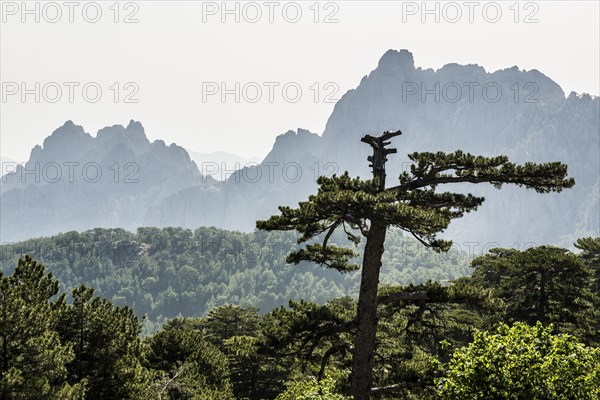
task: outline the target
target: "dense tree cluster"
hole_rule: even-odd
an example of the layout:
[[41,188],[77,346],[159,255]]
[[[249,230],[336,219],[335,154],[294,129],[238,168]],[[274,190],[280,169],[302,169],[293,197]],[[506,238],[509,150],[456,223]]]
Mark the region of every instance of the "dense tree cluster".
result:
[[[93,287],[98,294],[118,305],[129,305],[140,318],[147,316],[143,322],[144,332],[153,332],[162,322],[178,316],[187,317],[203,316],[216,306],[230,303],[246,306],[256,306],[264,313],[287,303],[289,299],[304,299],[321,304],[333,298],[356,293],[360,277],[358,272],[341,275],[335,271],[316,269],[307,263],[297,266],[288,265],[285,261],[286,254],[297,246],[292,234],[259,232],[248,234],[211,228],[200,228],[194,231],[181,228],[139,228],[136,234],[120,229],[95,229],[80,233],[70,232],[47,238],[41,238],[0,246],[0,271],[11,273],[21,254],[28,254],[44,264],[62,283],[67,292],[83,284]],[[457,250],[441,255],[423,247],[412,238],[404,237],[398,231],[388,234],[386,262],[389,267],[382,278],[388,284],[422,283],[428,280],[446,281],[469,274],[467,255]],[[331,240],[342,242],[343,238],[339,235]]]
[[[321,399],[336,400],[349,399],[353,344],[356,327],[356,300],[346,295],[321,304],[300,300],[262,314],[258,308],[228,304],[216,307],[201,317],[171,319],[152,335],[141,337],[141,322],[131,308],[114,305],[84,285],[73,289],[68,296],[61,290],[58,280],[39,263],[28,257],[19,260],[12,274],[0,275],[0,399],[18,399]],[[496,249],[472,261],[473,276],[460,278],[445,286],[434,282],[401,286],[382,285],[378,295],[378,317],[373,396],[382,399],[405,397],[415,399],[441,398],[522,399],[568,398],[599,399],[600,378],[600,329],[595,311],[600,307],[597,276],[600,238],[584,238],[576,243],[583,250],[576,254],[564,249],[544,246],[524,250]],[[546,296],[540,294],[545,271],[552,271]],[[517,293],[530,293],[535,302],[524,301]],[[508,286],[514,287],[514,296],[507,295]]]

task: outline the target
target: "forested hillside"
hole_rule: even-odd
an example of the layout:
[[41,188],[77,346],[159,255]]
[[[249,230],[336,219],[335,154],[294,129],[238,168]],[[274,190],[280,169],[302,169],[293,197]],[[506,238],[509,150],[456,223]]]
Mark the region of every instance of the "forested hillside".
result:
[[[212,228],[199,228],[194,231],[181,228],[139,228],[135,234],[122,229],[94,229],[80,233],[72,232],[0,246],[0,270],[10,274],[21,254],[28,254],[43,263],[62,283],[67,292],[83,283],[96,289],[96,293],[110,300],[117,305],[129,305],[139,317],[147,316],[146,326],[153,331],[155,324],[177,316],[202,316],[218,305],[229,304],[257,307],[265,313],[292,300],[303,299],[321,304],[338,297],[357,293],[360,272],[341,273],[304,263],[294,266],[286,263],[284,256],[296,247],[295,237],[292,233],[271,232],[240,233]],[[391,231],[387,238],[382,281],[387,284],[401,285],[422,283],[428,280],[443,282],[469,274],[467,254],[462,252],[437,253],[425,248],[412,238],[405,237],[398,231]],[[332,239],[342,244],[342,236]]]
[[[213,308],[202,318],[171,319],[155,334],[142,338],[140,320],[129,307],[118,307],[83,285],[70,291],[71,301],[66,301],[65,286],[36,261],[28,257],[20,259],[9,274],[0,274],[0,378],[1,399],[113,400],[118,399],[212,399],[343,400],[348,398],[353,336],[356,332],[356,300],[341,296],[322,305],[307,301],[293,301],[266,314],[256,308],[225,305]],[[446,286],[430,282],[416,286],[385,286],[379,291],[379,326],[375,361],[373,397],[381,399],[489,399],[573,399],[596,400],[600,398],[600,329],[599,320],[600,238],[584,238],[575,243],[581,251],[578,255],[561,248],[542,246],[524,251],[497,249],[472,261],[473,275]],[[175,232],[156,230],[150,248],[162,242],[165,258],[168,239]],[[147,238],[142,231],[130,237]],[[134,277],[133,268],[122,268]],[[197,234],[217,231],[206,229]]]

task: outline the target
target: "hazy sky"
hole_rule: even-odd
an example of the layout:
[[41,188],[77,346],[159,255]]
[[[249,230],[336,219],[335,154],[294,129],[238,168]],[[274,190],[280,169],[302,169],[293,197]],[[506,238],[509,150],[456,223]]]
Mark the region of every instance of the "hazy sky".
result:
[[[29,13],[23,11],[22,2],[1,1],[0,56],[1,105],[0,114],[0,155],[19,160],[27,160],[31,148],[70,118],[93,135],[103,127],[140,119],[151,141],[160,138],[199,152],[225,150],[245,156],[265,156],[278,134],[301,127],[321,134],[337,98],[359,84],[361,78],[375,68],[381,55],[388,49],[410,49],[418,67],[437,69],[448,63],[476,63],[491,71],[516,65],[523,69],[538,69],[561,85],[567,94],[571,91],[599,94],[600,54],[599,1],[570,1],[504,2],[427,2],[428,15],[420,2],[372,1],[227,2],[227,14],[222,2],[175,1],[97,2],[27,2]],[[223,102],[220,91],[228,89]],[[30,91],[23,99],[22,88]]]

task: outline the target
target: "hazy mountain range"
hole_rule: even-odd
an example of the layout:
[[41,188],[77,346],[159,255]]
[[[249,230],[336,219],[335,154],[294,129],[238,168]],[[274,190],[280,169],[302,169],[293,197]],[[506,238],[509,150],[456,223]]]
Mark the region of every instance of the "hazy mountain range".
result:
[[[415,151],[452,151],[458,149],[484,155],[506,154],[516,161],[564,161],[577,182],[575,187],[562,193],[541,195],[523,189],[506,187],[499,191],[486,187],[470,187],[471,192],[485,195],[487,200],[480,210],[452,224],[447,234],[466,250],[473,243],[523,247],[530,243],[569,245],[576,237],[600,234],[600,99],[589,95],[565,94],[558,84],[537,70],[525,71],[515,67],[489,72],[477,65],[448,64],[437,70],[416,68],[411,52],[389,50],[380,60],[376,69],[362,79],[356,88],[347,92],[336,105],[321,136],[301,129],[278,136],[271,151],[259,166],[245,167],[220,183],[218,174],[200,175],[198,163],[246,164],[232,155],[189,153],[175,144],[168,146],[162,141],[149,142],[140,123],[132,121],[127,127],[116,125],[102,129],[94,138],[70,120],[56,130],[39,146],[34,147],[25,168],[30,171],[40,164],[40,182],[32,182],[33,173],[24,176],[23,170],[4,178],[1,187],[1,241],[7,242],[69,230],[81,230],[94,227],[182,226],[191,228],[214,225],[221,228],[252,231],[256,220],[277,212],[277,205],[293,205],[316,190],[315,176],[348,170],[352,175],[369,176],[368,162],[369,147],[359,141],[363,134],[402,129],[403,135],[393,140],[399,154],[390,156],[388,184],[393,184],[401,170],[408,166],[406,154]],[[61,178],[56,180],[56,166],[63,165]],[[102,177],[95,182],[95,170],[102,170]],[[70,167],[75,177],[67,176]]]
[[[201,153],[186,149],[192,161],[195,162],[201,174],[209,176],[216,180],[225,181],[235,171],[247,166],[259,164],[261,160],[259,157],[245,157],[225,151],[218,151],[206,153]],[[0,176],[8,173],[12,173],[18,164],[24,164],[23,162],[17,161],[7,157],[0,156],[0,164],[2,168],[0,171]]]

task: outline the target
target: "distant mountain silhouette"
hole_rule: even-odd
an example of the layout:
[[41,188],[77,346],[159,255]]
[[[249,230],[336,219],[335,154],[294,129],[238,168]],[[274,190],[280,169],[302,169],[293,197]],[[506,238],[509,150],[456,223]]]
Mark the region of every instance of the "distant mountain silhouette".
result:
[[197,167],[183,148],[173,144],[167,146],[161,139],[150,143],[140,122],[131,121],[127,127],[116,125],[102,129],[93,137],[69,120],[44,140],[43,145],[34,147],[26,164],[2,178],[0,203],[2,219],[0,239],[4,242],[18,240],[72,230],[83,230],[92,226],[134,229],[148,221],[156,220],[163,199],[181,189],[192,186],[207,187],[215,182],[210,178],[202,179]]
[[541,195],[518,188],[469,187],[470,191],[488,198],[481,209],[452,224],[446,234],[466,250],[473,247],[518,246],[546,243],[569,246],[576,237],[600,234],[600,99],[589,95],[565,94],[558,84],[537,70],[526,71],[513,67],[490,73],[480,66],[448,64],[437,70],[416,68],[411,52],[390,50],[383,55],[376,68],[338,101],[322,135],[300,129],[278,136],[271,151],[259,166],[250,166],[234,172],[224,184],[202,176],[184,149],[158,141],[149,143],[139,123],[131,122],[127,129],[119,125],[101,130],[95,139],[69,121],[33,150],[29,163],[56,160],[95,160],[106,167],[133,160],[139,164],[140,183],[131,185],[99,184],[24,184],[11,176],[2,186],[2,242],[74,229],[113,226],[131,228],[142,225],[197,227],[201,225],[246,231],[254,230],[255,221],[276,213],[278,205],[294,205],[316,191],[316,176],[349,170],[352,175],[369,176],[367,157],[370,149],[359,141],[363,134],[401,129],[404,134],[393,141],[399,152],[388,159],[388,184],[392,185],[407,162],[406,154],[415,151],[450,151],[457,150],[486,155],[505,154],[515,161],[561,161],[569,164],[569,173],[578,181],[574,188],[558,194]]

